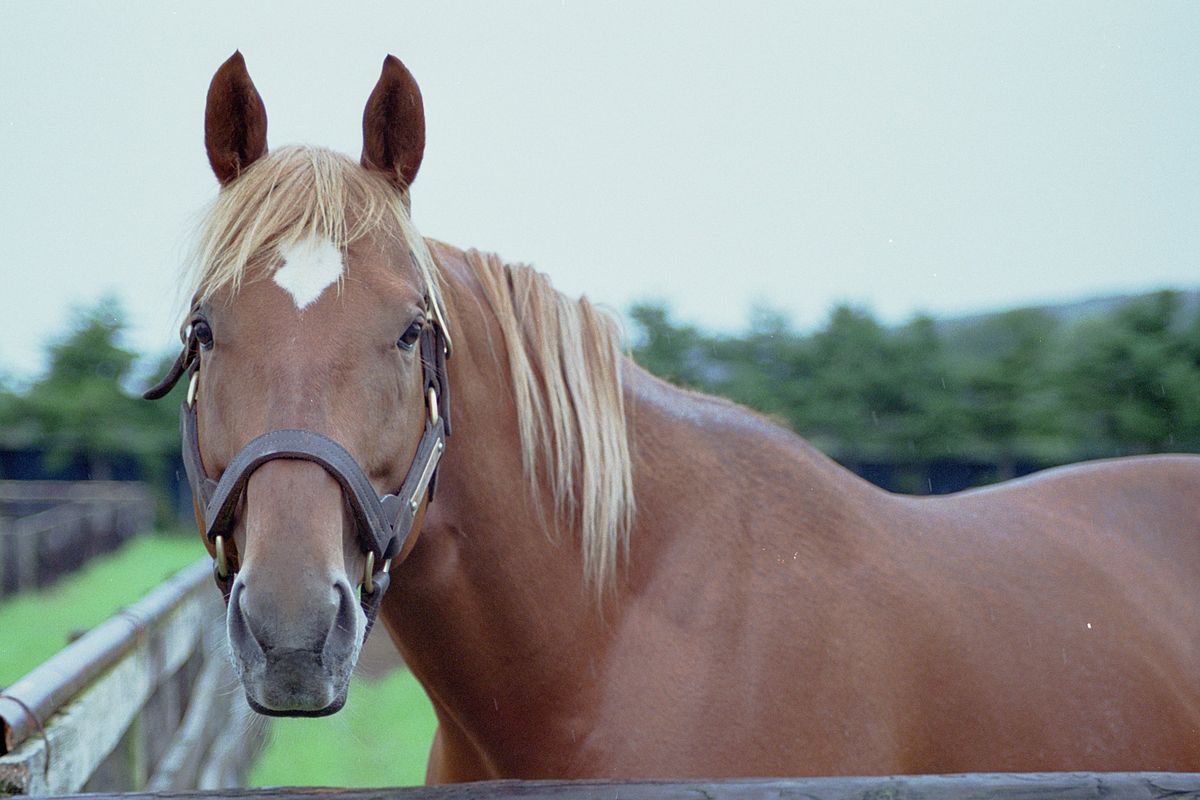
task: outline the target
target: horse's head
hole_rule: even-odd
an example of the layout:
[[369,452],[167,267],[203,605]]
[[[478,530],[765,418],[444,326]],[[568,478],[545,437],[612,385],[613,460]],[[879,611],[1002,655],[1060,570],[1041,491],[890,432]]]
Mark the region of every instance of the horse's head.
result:
[[390,56],[364,113],[364,146],[361,165],[329,151],[294,147],[267,154],[265,110],[239,53],[215,74],[208,96],[205,128],[208,157],[223,188],[207,222],[200,252],[200,277],[180,365],[191,369],[195,399],[184,407],[185,461],[191,439],[198,517],[228,599],[228,633],[232,656],[252,707],[269,714],[320,715],[339,710],[373,611],[371,596],[387,588],[387,567],[411,549],[445,434],[436,389],[444,388],[443,326],[430,253],[407,219],[408,189],[423,157],[424,123],[420,93],[401,62]]

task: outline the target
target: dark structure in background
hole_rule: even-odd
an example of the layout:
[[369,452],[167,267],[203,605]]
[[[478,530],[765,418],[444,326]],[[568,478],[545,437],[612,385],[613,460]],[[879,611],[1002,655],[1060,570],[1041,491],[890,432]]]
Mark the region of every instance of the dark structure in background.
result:
[[95,556],[115,549],[132,537],[149,531],[155,521],[155,500],[147,484],[131,481],[0,481],[0,596],[46,586],[81,567]]

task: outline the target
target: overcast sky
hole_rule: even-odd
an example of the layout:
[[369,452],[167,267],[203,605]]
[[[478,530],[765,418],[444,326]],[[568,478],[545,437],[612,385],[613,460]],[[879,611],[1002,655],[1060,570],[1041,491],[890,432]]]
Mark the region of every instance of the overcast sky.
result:
[[208,82],[219,64],[239,47],[267,106],[271,145],[308,141],[358,155],[362,107],[388,51],[405,61],[423,88],[428,127],[426,158],[414,188],[414,219],[426,235],[534,264],[565,290],[624,310],[634,299],[664,298],[681,318],[711,328],[738,329],[756,302],[787,310],[802,329],[820,323],[834,301],[855,301],[896,322],[919,310],[947,314],[1200,282],[1200,2],[695,3],[337,3],[222,4],[0,2],[0,373],[26,379],[41,369],[45,340],[66,328],[72,308],[111,293],[122,301],[131,321],[131,344],[145,352],[164,352],[174,345],[179,267],[199,212],[217,191],[202,148],[203,105]]

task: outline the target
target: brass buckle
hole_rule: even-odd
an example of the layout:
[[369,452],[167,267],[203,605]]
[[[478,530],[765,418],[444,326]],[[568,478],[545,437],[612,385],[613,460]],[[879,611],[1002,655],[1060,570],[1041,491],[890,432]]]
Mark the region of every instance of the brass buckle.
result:
[[453,349],[451,336],[449,331],[444,312],[437,298],[431,293],[428,298],[429,310],[434,322],[441,331],[444,342],[444,349],[446,357],[449,358]]

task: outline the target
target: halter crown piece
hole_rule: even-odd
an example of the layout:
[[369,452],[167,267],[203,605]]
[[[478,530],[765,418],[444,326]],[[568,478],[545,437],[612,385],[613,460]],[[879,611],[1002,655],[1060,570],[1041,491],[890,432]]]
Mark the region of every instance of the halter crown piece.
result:
[[207,476],[201,460],[195,397],[200,375],[199,343],[190,324],[181,331],[183,349],[166,376],[142,396],[153,401],[166,395],[185,373],[190,377],[187,398],[181,405],[182,456],[188,480],[202,517],[202,530],[214,547],[214,578],[227,603],[236,571],[230,567],[225,548],[235,524],[235,512],[252,473],[261,465],[275,459],[309,460],[323,467],[339,484],[355,518],[356,535],[367,560],[360,602],[367,619],[367,635],[371,630],[390,580],[391,559],[403,551],[423,502],[433,499],[437,468],[450,432],[450,401],[446,363],[451,347],[445,321],[437,302],[429,299],[430,321],[421,330],[420,347],[426,415],[424,430],[412,462],[398,493],[379,496],[361,467],[344,447],[326,436],[304,429],[276,429],[254,438],[238,452],[217,481]]

